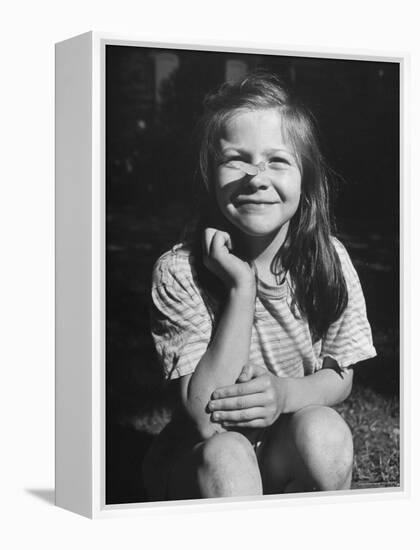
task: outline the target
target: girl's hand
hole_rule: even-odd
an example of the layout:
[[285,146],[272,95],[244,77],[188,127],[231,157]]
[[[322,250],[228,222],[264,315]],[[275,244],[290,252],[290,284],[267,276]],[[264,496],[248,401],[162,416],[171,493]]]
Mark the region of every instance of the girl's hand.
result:
[[203,245],[204,263],[207,268],[224,282],[228,288],[242,288],[246,287],[255,291],[255,273],[252,267],[246,262],[242,260],[232,253],[232,243],[230,235],[226,232],[207,227],[204,232]]
[[212,395],[207,409],[212,413],[211,419],[215,422],[219,423],[226,428],[263,428],[272,425],[286,409],[287,379],[277,377],[262,367],[247,365],[242,371],[236,384],[216,389]]

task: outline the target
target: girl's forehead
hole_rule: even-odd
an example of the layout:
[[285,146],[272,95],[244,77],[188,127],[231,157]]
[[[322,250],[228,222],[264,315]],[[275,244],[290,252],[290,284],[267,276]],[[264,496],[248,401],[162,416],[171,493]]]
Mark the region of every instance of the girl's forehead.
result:
[[223,126],[226,131],[231,131],[238,127],[255,126],[255,127],[262,126],[269,126],[281,129],[282,125],[282,116],[278,109],[272,108],[261,109],[238,108],[227,114]]
[[225,120],[220,137],[220,144],[223,149],[228,147],[243,146],[255,147],[266,146],[282,148],[287,148],[293,153],[295,149],[288,133],[281,114],[278,109],[273,108],[268,109],[261,109],[249,110],[239,109],[235,111]]

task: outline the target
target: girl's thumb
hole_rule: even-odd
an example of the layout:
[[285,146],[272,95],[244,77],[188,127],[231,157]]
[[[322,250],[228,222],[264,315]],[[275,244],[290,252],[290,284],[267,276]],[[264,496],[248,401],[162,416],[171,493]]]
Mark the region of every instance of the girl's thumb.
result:
[[243,367],[241,372],[238,378],[238,382],[246,382],[252,379],[253,370],[251,366],[247,364]]

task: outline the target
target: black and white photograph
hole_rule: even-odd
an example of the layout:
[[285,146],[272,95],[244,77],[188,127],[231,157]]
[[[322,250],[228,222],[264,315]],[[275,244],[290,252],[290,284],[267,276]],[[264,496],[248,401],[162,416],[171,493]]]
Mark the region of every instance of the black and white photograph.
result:
[[331,550],[418,548],[419,464],[420,372],[417,366],[419,247],[420,34],[415,3],[317,0],[200,3],[188,0],[154,2],[81,0],[65,2],[16,0],[2,9],[2,85],[0,89],[2,148],[2,328],[2,510],[1,549],[92,549],[249,550],[294,549]]
[[400,65],[397,61],[259,52],[108,44],[105,48],[105,243],[106,273],[105,322],[105,505],[241,497],[249,500],[266,496],[400,488]]

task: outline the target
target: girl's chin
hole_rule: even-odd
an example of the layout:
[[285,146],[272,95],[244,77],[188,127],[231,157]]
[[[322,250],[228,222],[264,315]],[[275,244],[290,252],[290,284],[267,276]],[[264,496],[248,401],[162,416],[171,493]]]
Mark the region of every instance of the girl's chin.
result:
[[281,233],[286,234],[289,223],[289,218],[283,221],[278,219],[271,219],[268,217],[252,216],[242,217],[240,218],[236,216],[226,216],[234,232],[238,233],[238,237],[242,236],[245,238],[258,238],[262,239],[264,238],[271,239]]
[[252,226],[236,225],[236,229],[239,230],[241,234],[245,237],[256,238],[271,238],[275,236],[281,232],[283,226],[279,227],[258,227]]

